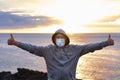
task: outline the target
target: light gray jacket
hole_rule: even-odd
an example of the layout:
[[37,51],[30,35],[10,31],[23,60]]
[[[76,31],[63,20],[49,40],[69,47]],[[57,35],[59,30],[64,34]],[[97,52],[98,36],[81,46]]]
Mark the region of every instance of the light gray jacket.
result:
[[77,63],[79,58],[80,57],[85,54],[90,52],[94,52],[96,50],[102,49],[102,48],[107,46],[109,45],[107,41],[102,42],[98,43],[83,45],[70,45],[72,44],[65,46],[67,47],[61,48],[60,48],[54,45],[45,46],[45,47],[40,46],[38,47],[39,46],[34,46],[30,44],[22,43],[21,43],[17,46],[19,47],[30,52],[31,53],[39,56],[44,57],[44,58],[46,62],[48,73],[48,79],[51,80],[75,80],[76,68]]

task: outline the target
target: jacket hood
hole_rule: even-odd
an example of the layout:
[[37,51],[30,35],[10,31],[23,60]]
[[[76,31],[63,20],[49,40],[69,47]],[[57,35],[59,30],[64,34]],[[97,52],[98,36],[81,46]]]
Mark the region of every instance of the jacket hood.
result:
[[65,32],[64,30],[60,29],[58,29],[52,36],[52,40],[55,45],[56,45],[55,40],[55,38],[57,34],[61,34],[65,36],[65,46],[66,46],[70,43],[70,39],[69,38]]

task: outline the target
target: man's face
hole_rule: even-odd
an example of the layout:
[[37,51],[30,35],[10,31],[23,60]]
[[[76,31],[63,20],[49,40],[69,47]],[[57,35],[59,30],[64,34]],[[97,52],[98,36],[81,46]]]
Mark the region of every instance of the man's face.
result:
[[65,46],[65,36],[61,34],[57,34],[55,37],[56,44],[58,47],[62,47]]
[[56,39],[65,39],[65,36],[61,34],[57,34],[55,38]]

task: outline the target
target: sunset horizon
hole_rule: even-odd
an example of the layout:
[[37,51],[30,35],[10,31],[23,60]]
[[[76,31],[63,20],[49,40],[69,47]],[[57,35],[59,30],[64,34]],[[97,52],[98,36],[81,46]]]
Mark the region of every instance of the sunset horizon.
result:
[[0,33],[52,33],[61,28],[61,29],[65,30],[68,33],[120,33],[120,4],[119,6],[120,1],[116,0],[99,0],[101,1],[95,0],[65,0],[67,1],[61,0],[50,0],[52,1],[46,0],[37,0],[23,1],[25,0],[19,1],[20,0],[11,1],[14,3],[10,3],[11,0],[7,0],[5,1],[1,0],[0,2],[1,6],[0,11]]

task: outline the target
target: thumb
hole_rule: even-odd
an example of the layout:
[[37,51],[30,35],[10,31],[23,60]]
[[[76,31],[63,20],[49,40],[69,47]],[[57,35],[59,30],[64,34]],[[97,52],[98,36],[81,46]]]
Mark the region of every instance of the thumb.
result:
[[12,34],[12,32],[10,35],[11,39],[15,39],[14,38]]
[[110,33],[108,39],[111,39],[111,36]]

